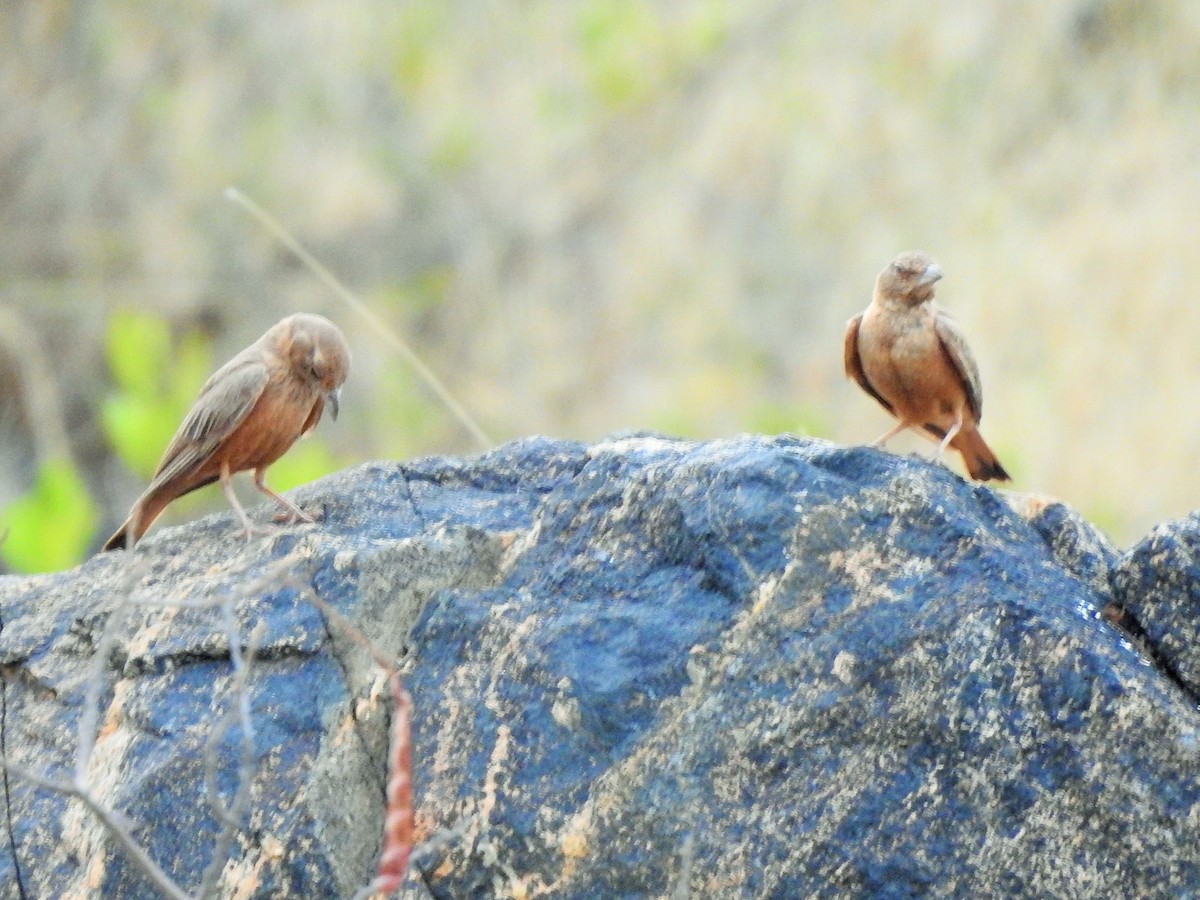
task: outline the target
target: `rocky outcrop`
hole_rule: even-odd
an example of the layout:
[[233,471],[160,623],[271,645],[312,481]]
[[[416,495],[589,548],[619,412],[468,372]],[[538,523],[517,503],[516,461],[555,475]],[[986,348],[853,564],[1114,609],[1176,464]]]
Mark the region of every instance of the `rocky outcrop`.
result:
[[[307,600],[314,593],[358,625],[384,652],[403,659],[414,704],[418,831],[435,842],[415,857],[424,897],[1180,896],[1200,891],[1200,663],[1193,658],[1196,522],[1164,526],[1125,555],[1063,505],[977,487],[924,460],[785,437],[692,443],[634,434],[590,446],[538,438],[514,443],[479,458],[364,464],[293,495],[322,520],[245,545],[227,514],[153,533],[134,557],[107,553],[58,576],[0,579],[0,658],[5,668],[4,748],[13,762],[64,781],[74,769],[91,659],[107,627],[112,640],[87,778],[95,797],[130,823],[133,836],[185,891],[199,888],[223,830],[212,799],[232,804],[245,748],[240,727],[222,725],[235,699],[227,614],[258,655],[245,680],[253,729],[251,790],[227,858],[219,854],[218,895],[234,897],[349,896],[371,879],[382,831],[389,704],[384,679],[346,632]],[[81,803],[10,775],[13,845],[30,896],[153,897],[158,892]],[[0,844],[0,885],[16,897],[14,855]],[[1143,630],[1135,642],[1100,612],[1119,610]]]

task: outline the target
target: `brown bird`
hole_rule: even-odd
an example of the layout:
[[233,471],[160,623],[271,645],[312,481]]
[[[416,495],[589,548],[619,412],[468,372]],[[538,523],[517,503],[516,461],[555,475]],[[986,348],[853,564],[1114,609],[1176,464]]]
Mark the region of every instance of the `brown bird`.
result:
[[934,285],[944,274],[925,253],[911,252],[898,255],[877,277],[872,302],[863,313],[849,320],[845,334],[844,361],[846,373],[898,420],[898,425],[879,438],[874,445],[880,447],[904,429],[914,428],[939,441],[938,459],[949,445],[961,453],[971,478],[1009,480],[1009,476],[977,429],[982,413],[982,396],[978,369],[959,325],[933,302]]
[[255,532],[231,485],[232,474],[253,469],[255,486],[285,508],[288,521],[313,519],[263,482],[266,469],[286,452],[298,438],[316,426],[327,402],[336,421],[340,390],[349,370],[350,350],[342,333],[332,322],[318,315],[300,313],[284,318],[218,370],[204,383],[198,398],[171,441],[148,487],[134,504],[126,521],[104,545],[104,551],[127,545],[131,549],[170,502],[219,479],[228,500],[241,521],[248,541]]

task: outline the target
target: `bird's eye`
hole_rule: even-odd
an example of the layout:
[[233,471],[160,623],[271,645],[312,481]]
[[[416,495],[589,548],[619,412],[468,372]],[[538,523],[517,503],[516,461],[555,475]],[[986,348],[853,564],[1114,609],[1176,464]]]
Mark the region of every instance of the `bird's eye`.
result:
[[324,367],[315,361],[311,361],[308,366],[308,374],[316,381],[320,381],[324,376]]

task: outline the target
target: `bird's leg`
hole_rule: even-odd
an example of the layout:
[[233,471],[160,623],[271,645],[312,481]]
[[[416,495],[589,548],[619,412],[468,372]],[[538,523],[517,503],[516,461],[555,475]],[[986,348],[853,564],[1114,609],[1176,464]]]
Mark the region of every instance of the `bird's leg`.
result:
[[222,462],[220,473],[220,481],[226,497],[242,524],[246,540],[250,541],[256,532],[243,508],[237,498],[232,486],[231,473],[227,462]]
[[874,441],[870,446],[874,448],[881,449],[886,445],[887,441],[909,427],[908,423],[904,421],[900,421],[896,426]]
[[304,521],[312,524],[315,520],[286,498],[265,484],[265,467],[255,469],[254,484],[259,490],[276,500],[287,512],[282,521],[289,522]]
[[963,418],[961,410],[960,410],[954,423],[947,431],[939,446],[936,456],[936,461],[941,461],[945,450],[952,440],[961,430],[963,423]]

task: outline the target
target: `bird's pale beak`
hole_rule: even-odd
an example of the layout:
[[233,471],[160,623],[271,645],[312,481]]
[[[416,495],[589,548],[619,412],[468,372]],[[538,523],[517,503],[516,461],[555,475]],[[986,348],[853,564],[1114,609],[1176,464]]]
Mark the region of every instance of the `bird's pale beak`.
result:
[[918,283],[921,286],[926,286],[934,283],[943,277],[943,272],[936,264],[930,264],[924,271]]
[[335,422],[338,417],[340,406],[340,388],[327,392],[326,399],[329,406],[331,415]]

